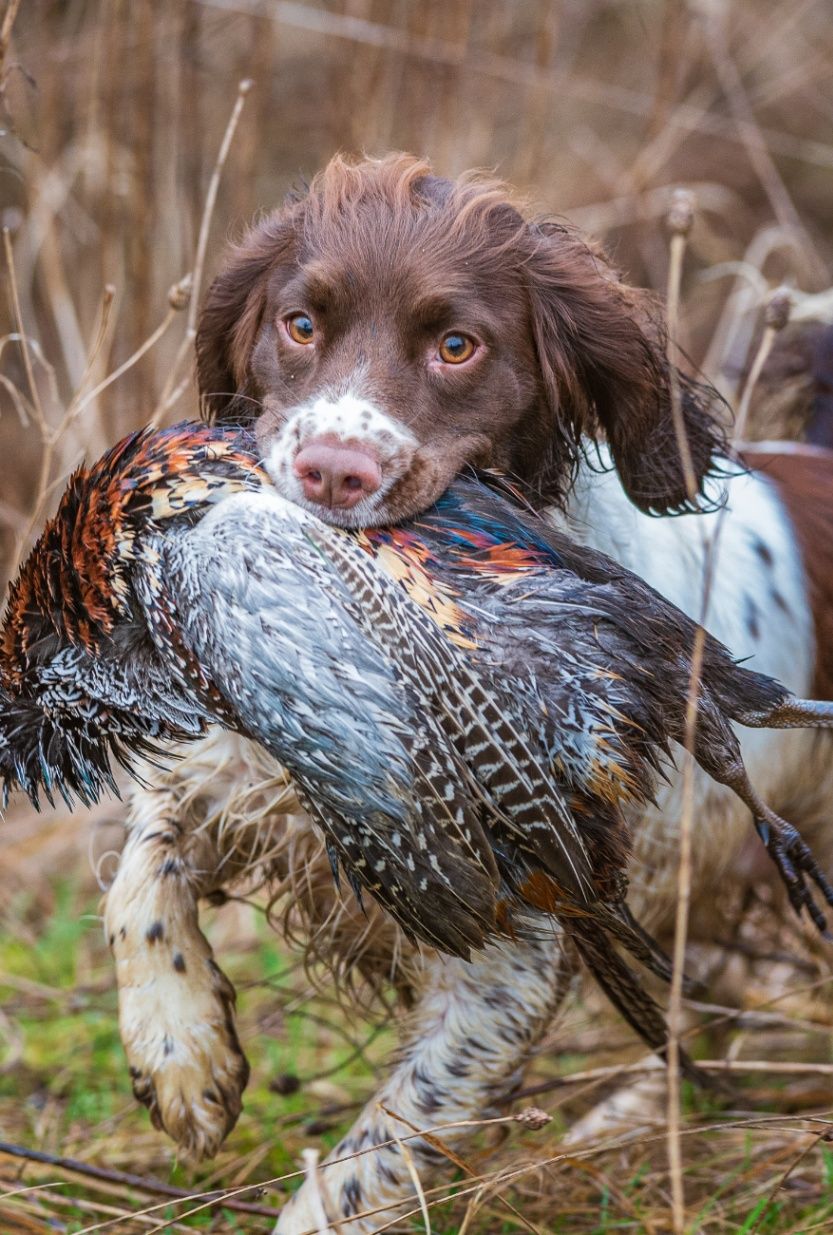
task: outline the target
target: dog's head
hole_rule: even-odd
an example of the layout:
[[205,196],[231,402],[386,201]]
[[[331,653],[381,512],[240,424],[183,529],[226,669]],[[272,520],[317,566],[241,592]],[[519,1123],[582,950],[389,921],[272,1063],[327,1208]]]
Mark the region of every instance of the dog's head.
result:
[[[623,484],[638,507],[659,513],[685,509],[688,497],[672,415],[672,372],[666,360],[664,337],[646,293],[622,285],[602,254],[561,222],[527,217],[500,183],[473,174],[454,181],[436,178],[427,163],[401,154],[349,163],[338,156],[311,182],[310,189],[258,224],[231,254],[205,299],[197,341],[199,382],[205,408],[212,416],[256,421],[256,431],[271,473],[284,495],[342,526],[373,526],[406,518],[429,506],[464,466],[497,467],[520,479],[542,503],[564,500],[585,435],[606,439]],[[674,378],[698,489],[722,440],[709,392]]]

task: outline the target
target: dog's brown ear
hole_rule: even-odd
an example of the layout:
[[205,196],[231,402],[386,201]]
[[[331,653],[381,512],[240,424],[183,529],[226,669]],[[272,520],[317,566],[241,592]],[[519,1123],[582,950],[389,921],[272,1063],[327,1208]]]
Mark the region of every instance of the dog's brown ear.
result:
[[550,467],[567,476],[578,459],[581,435],[606,439],[623,486],[632,500],[641,510],[662,515],[698,507],[690,499],[673,418],[672,397],[678,397],[691,460],[696,495],[702,495],[704,483],[725,445],[725,432],[717,413],[721,402],[717,393],[672,370],[666,358],[665,333],[647,293],[621,284],[603,256],[565,226],[549,221],[530,225],[531,254],[527,263],[534,337],[545,395],[552,417],[554,439]]
[[242,241],[228,252],[221,270],[210,286],[200,312],[196,341],[198,387],[203,415],[210,420],[251,417],[242,398],[247,388],[249,360],[262,322],[269,276],[279,263],[288,259],[295,237],[289,211],[280,210],[252,228]]

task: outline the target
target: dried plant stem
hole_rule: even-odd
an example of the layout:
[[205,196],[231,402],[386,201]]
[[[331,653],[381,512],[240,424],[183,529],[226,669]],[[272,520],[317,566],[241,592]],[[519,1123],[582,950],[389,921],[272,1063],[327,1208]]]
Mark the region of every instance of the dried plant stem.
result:
[[116,369],[79,400],[73,402],[67,414],[71,418],[76,417],[107,388],[120,378],[138,363],[155,345],[164,336],[178,312],[170,307],[161,323],[145,341]]
[[666,300],[667,304],[666,312],[670,339],[675,337],[679,321],[679,313],[680,293],[683,262],[687,245],[687,237],[684,233],[676,232],[672,236],[670,242],[669,265]]
[[[516,1098],[537,1097],[544,1093],[574,1085],[584,1085],[624,1076],[637,1076],[654,1073],[660,1075],[666,1071],[666,1065],[654,1057],[648,1057],[643,1060],[628,1064],[607,1065],[568,1074],[525,1087],[517,1093]],[[833,1076],[833,1064],[821,1062],[817,1063],[762,1060],[728,1059],[703,1060],[697,1059],[697,1067],[704,1071],[719,1073],[791,1075],[806,1075]]]
[[684,1030],[683,1007],[683,981],[689,920],[691,877],[691,834],[693,821],[695,761],[693,753],[696,731],[699,691],[705,643],[705,629],[700,625],[695,634],[686,712],[685,751],[683,771],[678,873],[672,972],[668,1014],[668,1154],[671,1183],[673,1228],[676,1235],[683,1235],[685,1228],[685,1202],[680,1131],[680,1041]]
[[[15,575],[33,529],[41,519],[45,505],[54,484],[50,483],[58,445],[71,424],[102,392],[127,372],[155,345],[168,329],[177,312],[175,307],[171,307],[160,325],[122,365],[80,399],[77,392],[54,428],[47,420],[36,382],[28,337],[23,327],[11,239],[8,229],[4,229],[3,238],[13,312],[22,354],[33,418],[41,439],[42,449],[29,519],[17,526],[10,575]],[[109,285],[104,289],[98,321],[81,380],[82,385],[91,371],[107,335],[115,290]]]
[[[451,67],[465,63],[467,73],[528,88],[540,88],[555,98],[562,95],[578,100],[645,118],[655,113],[655,95],[572,71],[562,71],[491,51],[482,53],[474,46],[430,36],[420,36],[387,23],[331,11],[297,0],[270,0],[267,19],[279,26],[286,26]],[[714,112],[710,95],[704,102],[699,91],[692,101],[677,102],[669,119],[676,127],[729,141],[735,144],[744,144],[734,120]],[[770,151],[829,169],[833,164],[833,152],[828,144],[769,127],[758,128]],[[194,0],[199,5],[226,13],[263,15],[267,12],[261,0]]]
[[[381,1103],[380,1108],[389,1119],[403,1123],[410,1131],[410,1136],[401,1139],[392,1128],[392,1135],[397,1145],[404,1149],[403,1141],[417,1137],[422,1137],[435,1149],[442,1153],[448,1160],[476,1181],[482,1178],[467,1160],[458,1154],[432,1131],[421,1130],[411,1122]],[[497,1197],[502,1205],[525,1227],[534,1235],[543,1235],[542,1231],[529,1220],[510,1202],[505,1197]],[[519,1122],[515,1114],[478,1121],[472,1121],[472,1126],[509,1124]],[[416,1180],[417,1188],[421,1209],[425,1209],[425,1195],[420,1183]],[[424,1217],[429,1234],[427,1212]],[[463,1125],[447,1125],[451,1127],[467,1126]]]
[[[752,395],[777,335],[787,322],[791,301],[788,289],[779,288],[771,296],[765,311],[765,328],[741,395],[729,450],[730,456],[735,454],[745,432]],[[717,513],[711,534],[706,543],[704,558],[704,585],[703,602],[700,621],[705,625],[717,562],[717,551],[728,508],[724,505]]]
[[9,0],[0,27],[0,96],[2,96],[4,85],[4,76],[5,62],[10,44],[13,26],[22,0]]
[[8,228],[3,228],[3,241],[10,288],[15,326],[19,335],[25,372],[33,411],[38,427],[43,434],[49,432],[34,374],[29,347],[28,337],[24,326],[20,304],[11,236]]
[[[620,1144],[620,1138],[613,1136],[600,1141],[596,1139],[588,1148],[555,1154],[549,1157],[525,1163],[519,1167],[502,1172],[498,1171],[488,1175],[475,1175],[469,1186],[456,1185],[453,1194],[449,1194],[449,1185],[444,1185],[427,1190],[431,1205],[437,1205],[452,1200],[459,1201],[468,1196],[474,1197],[490,1184],[507,1186],[519,1181],[532,1172],[569,1161],[575,1163],[609,1152]],[[759,1120],[730,1121],[723,1125],[712,1124],[688,1130],[685,1135],[695,1135],[718,1130],[723,1127],[748,1127],[760,1124],[768,1125],[776,1121],[776,1117],[766,1117]],[[397,1215],[382,1225],[374,1228],[376,1235],[419,1215],[420,1211],[416,1208]],[[365,1219],[400,1207],[398,1202],[393,1202],[372,1210],[367,1210],[355,1215],[355,1219]],[[647,1136],[640,1142],[646,1145],[654,1144],[659,1137]],[[792,1132],[805,1133],[808,1129],[787,1128]],[[829,1134],[830,1128],[828,1121],[824,1121],[824,1132]],[[377,1146],[360,1152],[371,1152]],[[822,1120],[814,1119],[813,1123],[818,1124]],[[87,1235],[82,1231],[77,1235]],[[435,1195],[441,1192],[446,1195]]]
[[11,575],[16,573],[27,539],[38,519],[45,499],[54,456],[55,436],[46,418],[35,378],[31,359],[29,343],[22,318],[11,238],[8,228],[3,228],[3,240],[14,318],[20,342],[33,415],[43,446],[30,517],[24,532],[16,534]]
[[823,1129],[819,1132],[812,1134],[809,1143],[795,1156],[786,1169],[777,1180],[749,1231],[749,1235],[755,1235],[766,1216],[778,1193],[784,1186],[791,1175],[806,1157],[823,1141],[828,1141],[830,1136],[830,1129]]
[[115,285],[107,284],[103,291],[92,336],[92,341],[87,353],[85,365],[70,405],[77,403],[86,384],[91,378],[94,368],[109,335],[109,330],[112,319],[112,309],[116,293]]
[[[190,376],[186,373],[174,388],[167,393],[164,391],[158,402],[153,415],[148,422],[148,427],[157,428],[165,415],[171,407],[175,406],[190,384]],[[180,351],[183,357],[190,351],[190,347]]]
[[426,1235],[431,1235],[431,1227],[428,1207],[423,1188],[410,1148],[403,1142],[393,1126],[391,1130],[392,1136],[406,1164],[407,1169],[417,1195],[424,1224]]
[[[685,1200],[680,1129],[680,1041],[683,1031],[683,985],[691,890],[691,835],[694,813],[694,753],[699,687],[706,633],[700,627],[696,632],[692,656],[686,715],[674,941],[672,956],[673,964],[668,1013],[667,1090],[667,1149],[671,1187],[673,1228],[675,1235],[683,1235],[685,1227]],[[693,201],[684,191],[677,191],[672,198],[668,215],[671,232],[667,294],[668,356],[672,417],[687,497],[692,505],[696,504],[698,487],[683,415],[681,389],[673,352],[679,326],[679,310],[682,269],[688,238],[693,222]]]
[[667,358],[669,369],[672,417],[688,500],[695,504],[697,493],[697,482],[683,416],[681,389],[677,374],[675,350],[679,324],[679,311],[682,270],[689,235],[693,221],[693,198],[684,190],[677,190],[672,196],[667,217],[671,232],[667,289]]
[[154,427],[173,403],[173,392],[178,395],[181,388],[181,369],[190,355],[196,335],[196,327],[208,240],[221,178],[239,120],[247,97],[254,84],[249,78],[239,82],[237,96],[224,133],[209,183],[202,214],[195,257],[186,331],[150,422]]
[[734,439],[736,443],[744,440],[752,394],[777,336],[779,327],[770,324],[766,324],[759,346],[748,375],[739,403],[735,426]]
[[17,531],[12,559],[11,576],[15,575],[32,530],[40,519],[49,489],[49,482],[59,431],[53,430],[46,417],[35,377],[27,334],[23,325],[15,264],[15,256],[8,227],[4,227],[2,234],[11,293],[11,304],[21,349],[33,416],[43,447],[32,503],[31,513],[24,530]]
[[729,51],[729,44],[724,26],[725,12],[719,17],[711,10],[704,18],[706,40],[717,77],[737,127],[738,134],[753,168],[782,227],[792,232],[801,244],[807,274],[811,271],[813,263],[818,261],[818,255],[811,237],[803,224],[781,175],[769,151],[751,105],[739,70]]
[[102,295],[93,336],[93,340],[88,352],[84,371],[83,371],[76,397],[89,377],[107,338],[111,321],[112,307],[115,299],[116,289],[114,285],[107,283],[104,288]]
[[[667,1143],[672,1199],[672,1218],[674,1235],[683,1235],[685,1228],[685,1205],[680,1128],[680,1092],[679,1045],[683,1030],[683,977],[689,917],[691,874],[691,834],[694,812],[695,745],[698,701],[705,644],[705,629],[716,570],[720,537],[727,511],[725,504],[717,513],[711,532],[704,546],[703,569],[703,588],[700,621],[694,640],[686,715],[682,800],[672,979],[668,1013],[668,1086]],[[732,455],[745,429],[752,394],[777,333],[786,323],[789,311],[789,293],[779,288],[767,305],[765,330],[746,383],[740,403],[730,450]],[[675,382],[672,368],[672,388]]]
[[312,1191],[312,1206],[315,1213],[316,1235],[336,1235],[338,1227],[334,1229],[329,1222],[323,1200],[318,1172],[318,1165],[319,1155],[316,1149],[308,1147],[303,1150],[302,1155],[307,1183]]
[[[194,1199],[194,1193],[157,1179],[103,1167],[76,1159],[32,1149],[28,1147],[2,1141],[0,1145],[0,1154],[19,1159],[53,1167],[86,1177],[177,1200]],[[275,1208],[225,1198],[224,1192],[219,1190],[214,1194],[217,1202],[230,1209],[270,1217],[278,1217],[279,1211]],[[7,1199],[10,1193],[3,1193],[3,1200]],[[36,1185],[40,1187],[61,1185]]]
[[[616,1147],[619,1138],[614,1137],[595,1142],[586,1149],[577,1149],[569,1153],[561,1152],[508,1171],[490,1176],[472,1172],[472,1187],[458,1188],[455,1195],[458,1200],[481,1189],[484,1183],[499,1181],[508,1184],[535,1170],[570,1160],[580,1161],[603,1154]],[[182,1221],[206,1208],[220,1204],[228,1207],[229,1200],[255,1190],[261,1191],[297,1178],[303,1171],[293,1171],[279,1176],[229,1189],[219,1194],[212,1192],[193,1193],[186,1199],[197,1200],[204,1198],[201,1204],[179,1215],[178,1220]],[[731,1128],[751,1128],[782,1123],[784,1132],[803,1133],[807,1128],[797,1128],[781,1117],[768,1115],[755,1118],[712,1123],[686,1130],[685,1135],[695,1135]],[[702,1065],[720,1070],[737,1071],[747,1068],[753,1071],[796,1072],[815,1070],[816,1065],[717,1060],[707,1061]],[[514,1116],[487,1119],[454,1121],[402,1136],[402,1141],[421,1137],[432,1139],[436,1134],[452,1128],[470,1127],[474,1128],[517,1121]],[[367,1147],[338,1160],[342,1162],[365,1156],[394,1144],[391,1139]],[[660,1070],[659,1062],[648,1060],[644,1064],[611,1068],[609,1074],[615,1075],[642,1067],[646,1070]],[[167,1200],[132,1213],[134,1219],[156,1212],[171,1205],[171,1200]],[[82,1228],[76,1235],[91,1235],[119,1221],[113,1219]],[[353,1217],[364,1218],[399,1207],[398,1201],[370,1211],[365,1211]],[[801,1123],[822,1124],[825,1132],[830,1132],[831,1122],[810,1116],[800,1116]],[[421,1213],[418,1208],[404,1215],[400,1214],[382,1227],[378,1231]],[[426,1190],[426,1197],[447,1192],[449,1185],[443,1184]],[[833,1071],[833,1065],[817,1065],[821,1072]],[[644,1144],[653,1144],[659,1137],[649,1136],[644,1139]],[[429,1204],[436,1204],[447,1198],[441,1196],[431,1200]],[[529,1222],[521,1217],[521,1222],[528,1226]],[[164,1225],[153,1229],[159,1231],[165,1229]]]
[[200,226],[193,275],[193,288],[188,317],[188,332],[195,332],[202,278],[211,224],[222,174],[246,98],[250,93],[254,84],[251,79],[244,79],[239,83],[237,97],[223,137],[209,184]]

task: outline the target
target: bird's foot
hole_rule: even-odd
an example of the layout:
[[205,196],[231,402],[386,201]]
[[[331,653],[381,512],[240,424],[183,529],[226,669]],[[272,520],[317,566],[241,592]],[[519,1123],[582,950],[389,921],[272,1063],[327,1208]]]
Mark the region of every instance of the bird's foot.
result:
[[811,850],[795,827],[773,813],[768,813],[766,817],[756,817],[755,822],[756,829],[778,870],[786,889],[791,904],[799,916],[805,909],[823,937],[833,939],[827,928],[827,919],[814,898],[813,885],[820,891],[827,905],[833,907],[833,888],[815,858]]

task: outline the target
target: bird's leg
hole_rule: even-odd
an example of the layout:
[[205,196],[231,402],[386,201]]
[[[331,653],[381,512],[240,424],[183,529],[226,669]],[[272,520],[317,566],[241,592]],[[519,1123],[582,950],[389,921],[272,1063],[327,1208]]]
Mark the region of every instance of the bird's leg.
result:
[[799,915],[804,908],[823,936],[829,937],[825,915],[816,903],[811,885],[815,884],[828,905],[833,906],[833,887],[820,867],[812,852],[796,828],[772,811],[754,790],[742,763],[734,761],[720,779],[736,793],[752,812],[756,829],[778,870],[793,908]]
[[198,926],[198,897],[214,887],[219,858],[209,839],[202,835],[198,841],[179,820],[176,796],[167,785],[134,794],[132,825],[116,876],[106,898],[105,929],[115,959],[119,999],[119,1020],[135,1096],[149,1108],[154,1125],[165,1130],[191,1159],[213,1155],[239,1116],[248,1068],[234,1025],[234,988],[215,962],[211,947]]
[[789,697],[786,701],[769,710],[759,711],[741,711],[734,715],[734,719],[748,727],[778,729],[805,728],[833,729],[833,702]]
[[407,1030],[406,1041],[393,1071],[344,1138],[317,1171],[317,1182],[306,1181],[283,1209],[275,1235],[297,1235],[320,1228],[322,1197],[330,1221],[354,1235],[369,1235],[408,1211],[418,1210],[412,1171],[416,1170],[423,1186],[442,1169],[455,1169],[439,1145],[413,1131],[434,1129],[436,1140],[456,1153],[465,1153],[465,1143],[477,1130],[474,1125],[498,1111],[518,1084],[521,1068],[569,989],[576,965],[542,919],[540,938],[488,946],[469,963],[435,956],[428,962],[427,981]]

